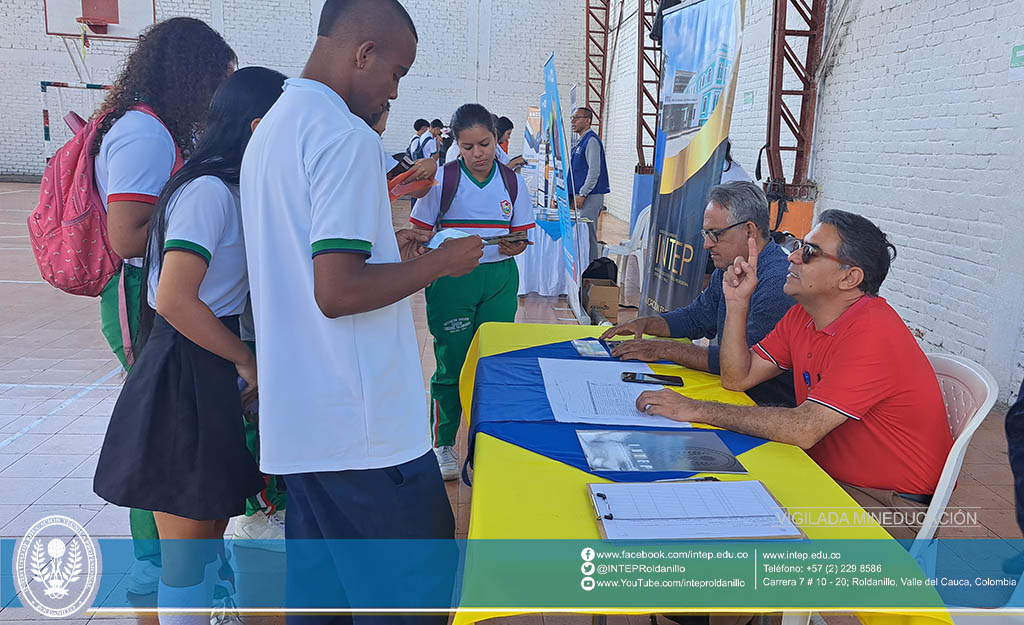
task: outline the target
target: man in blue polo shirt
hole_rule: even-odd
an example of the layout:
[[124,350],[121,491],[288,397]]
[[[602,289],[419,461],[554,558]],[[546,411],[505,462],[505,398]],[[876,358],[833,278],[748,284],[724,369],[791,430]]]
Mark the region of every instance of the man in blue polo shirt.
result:
[[[704,244],[716,268],[705,291],[687,306],[661,315],[645,317],[608,329],[601,338],[619,335],[635,335],[636,339],[618,344],[612,354],[624,360],[658,361],[669,360],[690,368],[719,374],[719,341],[721,337],[726,313],[726,305],[723,293],[723,270],[738,257],[748,257],[748,238],[756,241],[759,285],[752,295],[750,312],[746,329],[748,346],[754,345],[766,336],[796,301],[782,291],[789,266],[785,253],[769,236],[769,207],[763,191],[754,183],[737,181],[719,185],[711,190],[705,211],[703,224]],[[758,405],[795,406],[793,381],[785,376],[780,376],[746,391]],[[676,341],[641,339],[644,334],[663,337],[716,339],[714,344],[706,348]]]
[[580,215],[591,220],[589,231],[590,260],[597,259],[599,252],[597,241],[597,226],[605,195],[610,192],[609,180],[604,148],[599,136],[591,129],[594,113],[590,108],[581,107],[573,113],[571,120],[572,130],[580,136],[580,140],[573,148],[571,154],[572,191],[575,197],[575,207],[580,211]]

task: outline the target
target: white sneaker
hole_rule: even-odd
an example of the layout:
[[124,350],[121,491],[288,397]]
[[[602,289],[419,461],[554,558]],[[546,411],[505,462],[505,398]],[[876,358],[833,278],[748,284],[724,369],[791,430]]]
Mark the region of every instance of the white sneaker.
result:
[[442,446],[434,449],[437,459],[443,480],[450,481],[458,479],[459,475],[459,460],[453,446]]
[[216,600],[210,615],[210,625],[242,625],[243,621],[231,596],[227,596],[222,602]]
[[130,593],[136,595],[147,595],[155,593],[157,590],[162,571],[161,567],[154,565],[150,560],[136,560],[129,572],[128,579],[126,583],[126,590]]
[[284,529],[285,517],[285,510],[280,510],[268,516],[264,511],[259,511],[250,516],[243,516],[236,519],[236,524],[232,538],[236,546],[258,549],[281,553],[285,553],[285,533]]

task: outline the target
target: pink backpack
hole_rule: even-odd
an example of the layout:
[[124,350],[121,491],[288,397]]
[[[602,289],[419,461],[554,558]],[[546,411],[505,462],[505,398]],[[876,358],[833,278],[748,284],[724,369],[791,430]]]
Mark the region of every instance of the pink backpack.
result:
[[[100,116],[78,128],[72,127],[75,136],[55,153],[44,170],[37,207],[28,218],[29,238],[42,278],[60,290],[76,295],[99,296],[107,284],[121,267],[122,260],[112,249],[108,240],[106,212],[94,178],[94,158],[91,148],[104,117]],[[135,109],[160,119],[150,106],[140,103]],[[176,147],[176,161],[171,175],[183,164],[180,152]]]

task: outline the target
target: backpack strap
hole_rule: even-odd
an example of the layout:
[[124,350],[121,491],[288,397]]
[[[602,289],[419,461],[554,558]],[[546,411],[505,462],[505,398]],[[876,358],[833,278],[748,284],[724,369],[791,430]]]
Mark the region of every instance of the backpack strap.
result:
[[[155,112],[150,105],[140,101],[132,107],[132,110],[136,110],[144,113],[152,117],[162,124],[170,135],[170,130],[162,120]],[[175,147],[175,162],[172,168],[171,176],[178,171],[184,164],[183,156],[180,148],[174,140],[172,134],[172,142]]]
[[440,230],[440,224],[443,217],[449,210],[454,199],[461,177],[460,164],[461,158],[443,165],[443,176],[441,193],[440,208],[435,224],[435,230]]
[[513,205],[515,204],[518,193],[518,178],[514,171],[505,165],[496,161],[497,166],[506,190]]

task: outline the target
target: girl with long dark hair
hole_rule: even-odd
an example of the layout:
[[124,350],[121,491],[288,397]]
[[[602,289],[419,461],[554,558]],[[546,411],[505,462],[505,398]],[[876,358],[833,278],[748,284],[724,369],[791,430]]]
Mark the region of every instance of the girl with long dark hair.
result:
[[[142,33],[113,84],[113,88],[95,114],[100,127],[91,149],[95,155],[94,178],[106,211],[110,247],[125,260],[120,273],[108,282],[101,295],[101,330],[112,351],[127,371],[135,360],[130,345],[138,326],[139,293],[143,281],[142,262],[150,217],[161,190],[193,150],[195,137],[202,130],[213,94],[236,64],[236,54],[218,33],[200,20],[179,16],[155,24]],[[152,513],[132,508],[129,517],[136,559],[128,578],[127,591],[141,595],[155,592],[160,575],[160,551]]]
[[[432,335],[437,366],[430,383],[430,415],[433,441],[443,479],[454,480],[458,475],[458,459],[453,450],[461,413],[457,381],[472,338],[479,326],[490,321],[513,322],[518,306],[519,270],[512,256],[523,253],[529,242],[503,242],[486,248],[477,268],[463,276],[438,278],[425,289],[427,322]],[[535,227],[533,208],[526,185],[522,178],[497,160],[498,136],[495,118],[480,104],[464,104],[456,110],[450,123],[460,153],[458,158],[438,170],[437,183],[413,209],[410,220],[415,227],[438,230],[452,228],[487,237],[525,231]],[[449,177],[457,177],[449,206],[443,206],[445,187],[453,188]]]
[[[263,478],[245,443],[242,419],[243,403],[253,399],[258,388],[254,353],[239,339],[239,316],[245,307],[248,285],[238,188],[242,155],[255,126],[281,94],[285,76],[271,69],[252,67],[236,71],[214,96],[207,126],[190,160],[173,176],[160,195],[150,223],[144,268],[148,278],[142,289],[143,312],[137,344],[139,358],[129,374],[111,416],[94,479],[94,492],[114,504],[153,511],[164,552],[161,606],[210,606],[213,575],[206,575],[203,567],[219,565],[216,551],[199,553],[174,546],[220,542],[229,518],[244,512],[245,498],[264,488]],[[249,385],[240,397],[237,380],[240,376]],[[181,624],[181,616],[160,615]]]

